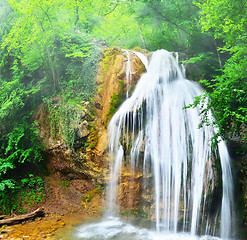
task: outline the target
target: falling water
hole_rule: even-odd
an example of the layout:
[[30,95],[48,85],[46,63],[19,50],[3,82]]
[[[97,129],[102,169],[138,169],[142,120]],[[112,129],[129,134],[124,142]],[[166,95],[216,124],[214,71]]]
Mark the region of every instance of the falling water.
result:
[[[112,212],[119,208],[116,190],[118,185],[121,181],[121,169],[123,165],[130,165],[132,171],[139,171],[140,161],[142,165],[143,177],[152,174],[154,184],[154,198],[156,227],[157,231],[188,231],[192,234],[216,234],[215,223],[221,220],[221,235],[226,238],[230,237],[232,213],[232,181],[229,157],[225,144],[221,141],[218,145],[219,153],[211,152],[210,141],[216,132],[209,126],[198,127],[201,121],[199,116],[200,108],[183,109],[193,102],[196,96],[202,94],[202,89],[197,83],[186,80],[178,64],[177,56],[164,50],[154,52],[146,73],[140,79],[132,96],[125,101],[113,117],[109,125],[110,151],[114,158],[113,162],[112,179],[110,190],[110,204]],[[216,209],[212,214],[210,211],[210,204],[212,192],[216,191],[221,181],[223,188],[221,209]],[[221,170],[216,171],[216,161],[220,161]],[[218,175],[222,172],[222,176]]]
[[126,94],[126,98],[129,98],[129,89],[131,85],[132,78],[131,71],[131,66],[130,55],[130,51],[128,50],[124,50],[124,52],[125,52],[127,56],[126,69],[126,79],[127,87]]
[[[202,94],[202,88],[196,83],[186,79],[179,65],[177,56],[164,50],[159,50],[153,53],[150,63],[139,52],[138,55],[146,67],[147,72],[143,74],[131,96],[128,95],[126,100],[112,118],[109,127],[109,147],[112,159],[111,179],[109,185],[109,203],[107,207],[110,218],[97,225],[89,225],[80,230],[81,238],[92,239],[211,239],[219,239],[212,236],[219,236],[223,239],[228,239],[232,237],[233,202],[232,197],[233,193],[232,178],[229,155],[225,144],[222,140],[213,151],[210,146],[210,142],[216,131],[209,126],[197,127],[201,124],[200,108],[183,108],[194,102],[195,97]],[[138,203],[139,208],[145,209],[146,213],[155,224],[155,230],[136,227],[124,222],[118,218],[118,213],[125,208],[136,208],[135,204],[131,201],[134,190],[133,184],[136,180],[141,188]],[[130,56],[127,51],[127,78],[131,77]],[[122,185],[126,179],[126,171],[128,174],[129,188]],[[123,199],[130,199],[126,206],[121,206]],[[149,196],[149,202],[144,200]]]

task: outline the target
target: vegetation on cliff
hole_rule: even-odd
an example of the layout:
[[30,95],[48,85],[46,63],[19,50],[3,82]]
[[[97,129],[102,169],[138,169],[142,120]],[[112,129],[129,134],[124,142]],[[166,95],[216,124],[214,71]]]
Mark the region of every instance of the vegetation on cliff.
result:
[[[38,138],[37,123],[34,119],[33,112],[41,103],[45,103],[49,110],[51,130],[55,139],[60,123],[64,125],[63,134],[68,148],[75,148],[75,133],[71,123],[77,121],[78,116],[76,111],[83,106],[82,101],[92,101],[96,88],[96,75],[100,52],[99,48],[118,45],[123,48],[132,48],[138,46],[150,51],[162,48],[172,51],[177,51],[185,53],[184,59],[191,77],[194,76],[191,63],[195,63],[196,69],[196,79],[205,79],[202,83],[206,86],[207,92],[204,96],[209,96],[211,100],[207,108],[214,111],[221,135],[232,140],[237,133],[244,147],[246,143],[247,101],[246,94],[247,90],[246,79],[247,72],[246,57],[247,53],[246,42],[246,1],[220,0],[203,0],[199,1],[187,0],[162,1],[138,0],[107,0],[91,1],[71,0],[67,1],[57,0],[0,0],[0,16],[1,20],[0,31],[0,173],[0,212],[20,211],[21,207],[14,204],[20,200],[22,187],[29,181],[35,184],[25,187],[31,191],[36,190],[37,195],[43,187],[43,182],[33,176],[41,176],[41,161],[45,158],[44,147]],[[109,118],[119,105],[120,95],[116,95],[122,91],[122,80],[118,83],[120,87],[111,100],[111,109],[106,110]],[[96,145],[97,133],[90,144],[93,149]],[[197,99],[196,104],[205,99],[202,97]],[[93,125],[91,130],[96,133]]]
[[[79,29],[74,30],[75,26],[72,19],[76,17],[74,11],[78,7],[70,5],[63,6],[57,1],[18,1],[4,1],[1,5],[1,18],[4,22],[1,26],[1,46],[0,87],[1,91],[0,98],[0,138],[0,159],[1,163],[0,172],[0,206],[2,212],[7,213],[14,210],[19,210],[16,202],[21,202],[20,191],[22,181],[31,181],[30,174],[40,175],[40,161],[44,160],[43,147],[38,138],[37,123],[33,119],[33,112],[41,102],[47,103],[51,97],[60,96],[60,101],[67,102],[72,99],[76,102],[87,100],[93,95],[95,88],[95,81],[99,52],[95,44],[89,38],[85,32],[80,32]],[[69,110],[69,103],[67,108],[62,106],[59,112],[63,119],[62,124],[70,125],[71,118],[75,118],[72,107]],[[70,128],[66,125],[64,134],[69,147],[73,146],[74,140]],[[67,10],[71,19],[67,19],[61,18],[61,11]],[[37,183],[37,190],[44,185],[41,183]],[[56,122],[56,115],[50,122]],[[78,19],[77,24],[81,23]]]

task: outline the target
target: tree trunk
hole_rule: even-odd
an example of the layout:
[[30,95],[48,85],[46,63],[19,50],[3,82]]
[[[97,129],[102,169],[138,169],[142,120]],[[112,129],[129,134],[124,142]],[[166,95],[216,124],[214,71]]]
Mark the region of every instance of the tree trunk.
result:
[[147,47],[143,36],[141,27],[139,23],[138,22],[138,26],[140,34],[140,36],[145,50],[146,48],[147,50]]
[[44,216],[44,212],[38,208],[38,209],[33,212],[26,214],[16,216],[12,218],[0,220],[0,226],[5,225],[12,225],[22,223],[24,221],[36,218],[36,217],[40,217]]

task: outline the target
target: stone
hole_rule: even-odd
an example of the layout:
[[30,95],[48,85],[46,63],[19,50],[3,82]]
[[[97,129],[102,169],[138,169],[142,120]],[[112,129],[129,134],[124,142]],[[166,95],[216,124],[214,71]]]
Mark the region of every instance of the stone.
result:
[[95,101],[94,106],[95,104],[96,109],[102,110],[103,108],[102,103],[98,102],[100,101]]
[[80,118],[83,119],[85,117],[86,113],[85,111],[81,110],[80,113]]
[[85,137],[89,135],[89,131],[88,129],[89,125],[87,121],[85,119],[79,126],[77,133],[77,135],[80,139],[81,138]]
[[98,151],[98,156],[103,156],[103,155],[108,148],[108,135],[106,129],[104,129],[100,131],[98,135],[99,136],[98,143],[96,148]]

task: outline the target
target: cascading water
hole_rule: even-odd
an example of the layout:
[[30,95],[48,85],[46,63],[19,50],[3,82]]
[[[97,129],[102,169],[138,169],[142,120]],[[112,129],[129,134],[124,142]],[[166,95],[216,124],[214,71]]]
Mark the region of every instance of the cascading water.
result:
[[[135,208],[131,195],[134,190],[133,184],[138,176],[139,196],[138,207],[146,210],[151,214],[150,218],[156,223],[155,231],[136,227],[123,222],[118,218],[111,218],[101,223],[87,226],[80,230],[80,237],[88,239],[217,239],[218,234],[222,239],[228,239],[232,237],[233,229],[233,194],[232,177],[229,157],[225,143],[221,140],[214,151],[210,148],[210,140],[215,134],[214,130],[209,126],[198,127],[201,121],[199,116],[200,108],[183,109],[192,103],[198,95],[202,94],[202,89],[197,83],[187,80],[180,68],[177,59],[171,53],[161,49],[153,53],[150,64],[143,55],[138,54],[146,66],[147,71],[139,80],[133,93],[120,107],[113,117],[109,125],[109,147],[112,158],[112,164],[111,179],[109,185],[109,203],[107,207],[109,215],[116,217],[121,208],[121,199],[119,195],[121,191],[125,199],[130,199],[126,207]],[[129,189],[123,186],[125,176],[122,171],[128,172]],[[131,77],[129,53],[125,51],[128,57],[127,66],[127,77]],[[149,207],[147,201],[141,200],[147,198],[149,193]]]

